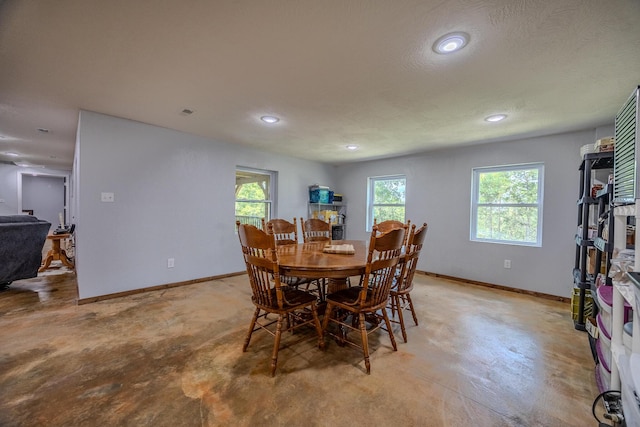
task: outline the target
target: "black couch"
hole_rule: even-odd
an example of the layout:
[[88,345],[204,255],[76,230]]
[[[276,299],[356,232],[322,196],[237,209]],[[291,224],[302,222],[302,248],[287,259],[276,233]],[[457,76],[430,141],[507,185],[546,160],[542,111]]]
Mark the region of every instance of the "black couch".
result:
[[7,287],[12,281],[36,277],[42,261],[42,252],[46,237],[52,225],[48,222],[29,215],[11,215],[7,216],[0,216],[0,290]]

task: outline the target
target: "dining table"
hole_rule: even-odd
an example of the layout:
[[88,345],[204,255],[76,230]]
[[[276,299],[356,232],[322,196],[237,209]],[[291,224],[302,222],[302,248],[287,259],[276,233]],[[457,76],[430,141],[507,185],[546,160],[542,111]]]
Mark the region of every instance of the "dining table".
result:
[[[347,286],[348,278],[354,276],[362,276],[365,272],[368,252],[366,242],[357,240],[332,240],[334,241],[311,242],[277,246],[277,252],[281,274],[311,279],[328,279],[328,293],[334,292]],[[351,245],[354,253],[328,253],[324,251],[327,245]]]
[[52,234],[47,236],[46,239],[51,241],[51,246],[38,271],[38,272],[42,272],[49,268],[50,268],[51,262],[55,260],[61,261],[63,265],[73,270],[75,268],[74,263],[68,256],[66,252],[61,246],[61,242],[71,238],[71,233],[64,233],[62,234]]

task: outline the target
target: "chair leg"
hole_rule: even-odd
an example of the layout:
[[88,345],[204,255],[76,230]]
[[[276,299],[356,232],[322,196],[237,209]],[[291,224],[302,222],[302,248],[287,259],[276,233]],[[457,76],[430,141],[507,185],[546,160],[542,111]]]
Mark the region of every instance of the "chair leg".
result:
[[292,321],[290,313],[287,313],[286,316],[286,324],[285,331],[290,331],[292,335],[293,333],[294,335],[295,328],[292,328]]
[[320,323],[318,315],[317,308],[315,304],[313,304],[311,308],[312,309],[312,313],[314,320],[314,322],[318,336],[318,345],[320,349],[324,349],[325,347],[324,336],[322,327]]
[[359,324],[361,335],[362,347],[363,351],[366,370],[366,374],[370,374],[370,364],[368,344],[368,335],[366,330],[365,315],[361,312],[359,315]]
[[406,295],[413,318],[415,325],[418,325],[418,321],[417,317],[412,300],[410,296],[411,295],[407,293]]
[[394,305],[395,304],[397,308],[398,315],[399,321],[401,328],[402,335],[405,343],[407,342],[407,337],[404,320],[403,309],[402,304],[401,306],[400,299],[401,298],[399,295],[395,295],[393,298],[395,301]]
[[333,307],[331,303],[329,302],[326,306],[322,324],[322,330],[323,334],[326,333],[331,315],[332,315]]
[[311,282],[307,282],[305,290],[308,291],[310,290],[311,284],[315,284],[316,286],[319,301],[324,301],[325,297],[324,293],[325,279],[316,279]]
[[275,337],[271,365],[271,376],[275,376],[276,366],[277,368],[277,359],[280,342],[281,338],[283,319],[284,316],[281,313],[278,317],[276,329],[275,333]]
[[249,345],[252,334],[255,327],[255,324],[258,318],[260,313],[260,309],[258,308],[257,307],[252,318],[247,336],[245,337],[245,341],[243,347],[243,352],[246,352]]
[[382,309],[383,318],[384,318],[389,335],[394,351],[397,351],[397,346],[391,326],[391,322],[390,321],[386,310]]
[[389,304],[387,308],[391,310],[391,318],[395,318],[395,311],[396,309],[395,304],[396,304],[394,295],[390,295]]

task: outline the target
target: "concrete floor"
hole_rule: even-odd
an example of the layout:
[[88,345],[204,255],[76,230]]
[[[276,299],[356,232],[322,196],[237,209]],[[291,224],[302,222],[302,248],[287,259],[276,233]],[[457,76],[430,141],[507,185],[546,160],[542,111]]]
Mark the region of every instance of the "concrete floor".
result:
[[417,327],[409,320],[407,344],[397,329],[398,352],[393,352],[386,333],[371,336],[371,375],[366,375],[360,351],[328,341],[326,351],[319,350],[312,331],[284,335],[276,377],[268,375],[272,337],[256,331],[246,354],[240,351],[253,309],[246,275],[77,306],[75,274],[67,273],[14,282],[10,290],[0,294],[0,426],[484,426],[596,426],[590,407],[598,393],[594,379],[594,366],[586,334],[573,329],[569,304],[418,275],[413,295],[421,324]]

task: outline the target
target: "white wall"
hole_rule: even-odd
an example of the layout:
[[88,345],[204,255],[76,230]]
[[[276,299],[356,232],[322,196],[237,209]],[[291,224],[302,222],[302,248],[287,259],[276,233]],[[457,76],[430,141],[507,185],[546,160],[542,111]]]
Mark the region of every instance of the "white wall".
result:
[[[242,271],[244,267],[234,226],[234,203],[235,167],[240,166],[277,171],[279,176],[277,215],[284,218],[306,216],[307,186],[318,181],[332,186],[335,167],[258,151],[154,126],[90,112],[82,111],[80,115],[74,172],[77,197],[73,202],[76,218],[76,252],[79,295],[81,299],[159,285]],[[114,192],[114,203],[101,202],[101,192]],[[175,257],[175,268],[167,269],[167,260]]]
[[22,208],[33,210],[35,216],[40,219],[50,222],[54,228],[60,225],[60,214],[64,214],[65,210],[65,177],[34,175],[22,175]]
[[[73,184],[77,196],[72,202],[77,224],[77,268],[80,299],[240,271],[244,269],[234,229],[234,183],[236,166],[278,171],[278,217],[306,216],[307,186],[313,183],[328,185],[345,195],[349,239],[365,239],[366,195],[367,177],[391,174],[407,174],[407,217],[414,222],[428,221],[430,230],[419,269],[447,275],[566,297],[571,295],[577,213],[579,148],[613,132],[613,126],[566,134],[438,151],[412,156],[332,167],[313,162],[290,158],[123,119],[83,111],[80,115]],[[469,237],[471,171],[473,167],[535,162],[545,163],[545,188],[542,248],[470,242]],[[115,203],[100,202],[101,192],[114,192]],[[511,259],[512,269],[503,269],[503,259]],[[175,258],[175,268],[167,269],[168,257]]]
[[[466,279],[566,297],[572,295],[572,272],[575,255],[575,240],[579,184],[580,146],[594,142],[598,138],[613,134],[613,126],[607,126],[593,130],[515,141],[472,146],[392,159],[338,166],[337,179],[348,200],[349,239],[366,239],[365,222],[366,214],[367,178],[371,176],[402,174],[407,175],[406,216],[415,223],[427,222],[430,226],[418,269]],[[542,248],[473,242],[469,239],[472,168],[477,167],[525,163],[543,162],[545,166],[543,229]],[[504,259],[511,259],[511,269],[503,269]]]
[[[0,203],[0,215],[12,215],[22,213],[19,207],[20,190],[19,185],[19,175],[34,174],[44,176],[48,175],[57,176],[69,176],[69,171],[44,168],[25,168],[16,166],[12,164],[0,163],[0,199],[5,201]],[[56,222],[52,223],[55,226],[58,222],[56,218]]]
[[10,215],[18,213],[17,175],[17,166],[3,163],[0,163],[0,201],[0,215]]

